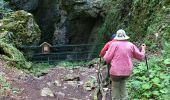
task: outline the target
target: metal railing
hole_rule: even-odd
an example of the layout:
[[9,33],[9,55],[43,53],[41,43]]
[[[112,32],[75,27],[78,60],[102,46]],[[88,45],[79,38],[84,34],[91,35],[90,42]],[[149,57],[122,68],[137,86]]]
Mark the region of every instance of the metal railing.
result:
[[22,48],[25,53],[26,58],[27,57],[29,61],[41,63],[43,62],[50,63],[55,63],[61,61],[85,61],[90,60],[94,58],[98,57],[98,54],[101,49],[103,45],[104,44],[79,44],[77,45],[58,45],[50,46],[50,52],[45,54],[41,52],[41,46],[21,46],[21,50]]

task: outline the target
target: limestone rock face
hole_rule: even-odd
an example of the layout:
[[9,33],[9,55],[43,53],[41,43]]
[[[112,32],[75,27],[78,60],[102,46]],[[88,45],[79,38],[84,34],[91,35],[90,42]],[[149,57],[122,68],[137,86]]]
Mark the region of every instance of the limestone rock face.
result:
[[97,17],[97,16],[101,10],[102,8],[102,3],[101,1],[103,0],[66,0],[68,1],[62,0],[62,5],[66,11],[70,14],[70,18],[74,18],[78,16],[82,16],[82,17],[86,16],[95,17],[93,18]]
[[26,10],[32,12],[35,17],[36,21],[40,27],[41,31],[42,31],[41,38],[41,42],[45,41],[51,44],[66,44],[87,43],[92,40],[95,40],[95,36],[93,35],[97,33],[97,29],[102,23],[102,19],[101,12],[103,12],[102,6],[103,8],[102,1],[104,0],[11,0],[11,1],[17,8]]
[[22,10],[20,11],[13,12],[10,16],[3,18],[5,19],[0,20],[1,27],[0,28],[1,28],[0,35],[0,39],[2,39],[7,42],[10,43],[12,43],[14,46],[19,47],[22,45],[31,45],[38,44],[40,39],[40,30],[33,17],[32,14],[26,12]]
[[33,14],[35,17],[36,21],[40,27],[41,31],[42,31],[41,38],[41,42],[44,42],[45,41],[51,44],[52,44],[52,41],[55,28],[56,24],[60,21],[61,17],[60,12],[60,8],[61,10],[59,2],[61,0],[40,0],[39,3],[39,4],[36,10]]
[[96,27],[99,27],[96,25],[100,25],[102,8],[102,0],[61,0],[60,3],[60,8],[61,8],[60,12],[61,18],[60,16],[60,21],[57,23],[56,24],[54,33],[53,42],[55,44],[69,44],[84,43],[88,43],[90,38],[92,34],[96,33]]
[[32,66],[31,63],[28,63],[21,52],[16,48],[20,48],[23,45],[35,45],[39,43],[40,39],[40,30],[33,17],[32,14],[29,13],[22,10],[20,11],[18,11],[10,13],[9,15],[5,17],[1,20],[0,21],[0,59],[2,59],[10,61],[11,64],[19,68],[29,68]]
[[36,9],[38,5],[39,0],[11,0],[9,1],[17,7],[17,8],[27,11],[31,11]]

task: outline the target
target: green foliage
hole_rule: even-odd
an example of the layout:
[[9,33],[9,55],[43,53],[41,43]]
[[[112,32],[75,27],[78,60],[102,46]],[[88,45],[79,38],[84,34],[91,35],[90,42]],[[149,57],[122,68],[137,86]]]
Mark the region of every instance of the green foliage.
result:
[[106,10],[106,15],[104,21],[104,23],[100,29],[99,32],[98,40],[104,42],[102,41],[106,41],[110,40],[112,33],[114,33],[118,30],[116,29],[125,28],[125,25],[123,23],[126,18],[127,13],[128,14],[127,10],[129,10],[131,4],[129,3],[132,1],[126,0],[105,0],[103,2],[105,12]]
[[24,71],[27,71],[29,73],[30,73],[38,77],[48,73],[48,72],[50,69],[55,67],[60,68],[71,68],[69,69],[83,67],[91,66],[99,61],[99,59],[95,59],[91,61],[81,61],[77,62],[73,61],[75,62],[63,61],[56,64],[50,65],[52,64],[46,63],[33,64],[31,68],[27,70]]
[[145,100],[151,99],[162,100],[168,100],[168,91],[170,75],[169,77],[168,73],[168,69],[163,62],[163,58],[161,57],[158,58],[154,57],[148,61],[149,63],[149,69],[148,71],[144,62],[140,63],[135,66],[134,73],[130,80],[129,81],[128,85],[129,89],[130,99]]
[[26,60],[23,55],[17,48],[18,48],[23,45],[38,44],[40,37],[40,30],[38,26],[35,22],[32,15],[31,14],[24,11],[17,11],[10,14],[1,20],[0,21],[0,56],[1,54],[0,58],[9,61],[9,64],[13,64],[11,65],[18,67],[16,68],[26,69],[24,68],[28,69],[31,67],[31,63],[26,61]]
[[162,52],[164,57],[164,63],[167,67],[170,66],[170,43],[169,45],[170,41],[168,43],[165,39],[163,43],[163,48]]
[[9,63],[12,64],[12,65],[17,67],[18,68],[26,68],[27,69],[31,67],[31,63],[27,62],[22,53],[12,45],[10,44],[8,44],[4,42],[0,39],[0,51],[1,51],[0,55],[0,59],[3,59],[11,62]]
[[32,15],[31,14],[26,12],[22,10],[21,11],[17,11],[10,14],[10,16],[3,18],[5,19],[0,20],[0,24],[2,24],[1,27],[0,34],[0,38],[5,38],[6,42],[11,43],[17,47],[20,47],[22,45],[39,44],[38,43],[40,39],[40,30],[38,26],[35,22]]
[[[118,29],[123,28],[127,33],[132,41],[136,41],[137,40],[141,42],[146,42],[147,46],[154,49],[161,45],[162,44],[160,44],[163,38],[167,38],[166,39],[170,38],[169,33],[170,28],[169,20],[170,4],[169,0],[104,0],[104,9],[106,12],[106,16],[104,20],[104,23],[99,31],[99,41],[107,41],[111,38],[108,37],[111,37],[111,33],[115,33],[117,30]],[[157,39],[155,37],[154,33],[159,33],[159,35]]]
[[47,63],[38,63],[40,64],[35,64],[31,65],[33,66],[31,69],[27,70],[28,72],[38,77],[48,73],[48,72],[50,69],[51,67],[52,69],[52,65],[50,65]]

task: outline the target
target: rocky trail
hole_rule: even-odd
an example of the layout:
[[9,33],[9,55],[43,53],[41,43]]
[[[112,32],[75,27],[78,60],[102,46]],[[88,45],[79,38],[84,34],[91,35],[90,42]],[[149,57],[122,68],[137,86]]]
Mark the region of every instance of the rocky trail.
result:
[[[36,77],[32,75],[24,73],[24,72],[15,68],[7,67],[4,66],[6,62],[0,62],[0,75],[5,77],[5,78],[9,84],[10,82],[11,87],[9,88],[12,90],[9,90],[3,95],[0,94],[0,100],[92,100],[95,90],[97,86],[97,64],[93,66],[95,67],[89,68],[82,67],[70,69],[56,67],[52,69],[45,75],[40,77]],[[108,90],[105,92],[109,92]],[[0,89],[1,90],[3,86]]]

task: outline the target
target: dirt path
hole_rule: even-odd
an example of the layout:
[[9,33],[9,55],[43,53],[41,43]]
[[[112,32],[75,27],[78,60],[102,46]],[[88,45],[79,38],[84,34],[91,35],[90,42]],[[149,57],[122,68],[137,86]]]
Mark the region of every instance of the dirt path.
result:
[[[2,97],[1,96],[1,100],[92,100],[93,92],[94,94],[94,89],[88,91],[84,86],[92,83],[87,83],[90,81],[95,84],[95,85],[91,87],[95,87],[96,85],[97,70],[97,66],[96,66],[92,68],[84,68],[82,67],[73,69],[57,68],[57,67],[50,70],[49,73],[44,76],[42,76],[38,78],[28,74],[25,74],[23,71],[12,68],[4,67],[4,62],[0,62],[0,72],[3,72],[5,77],[12,86],[12,88],[15,88],[19,90],[19,92],[14,95],[9,95]],[[79,78],[79,80],[73,81],[65,81],[63,80],[66,75],[74,76],[78,76]]]

